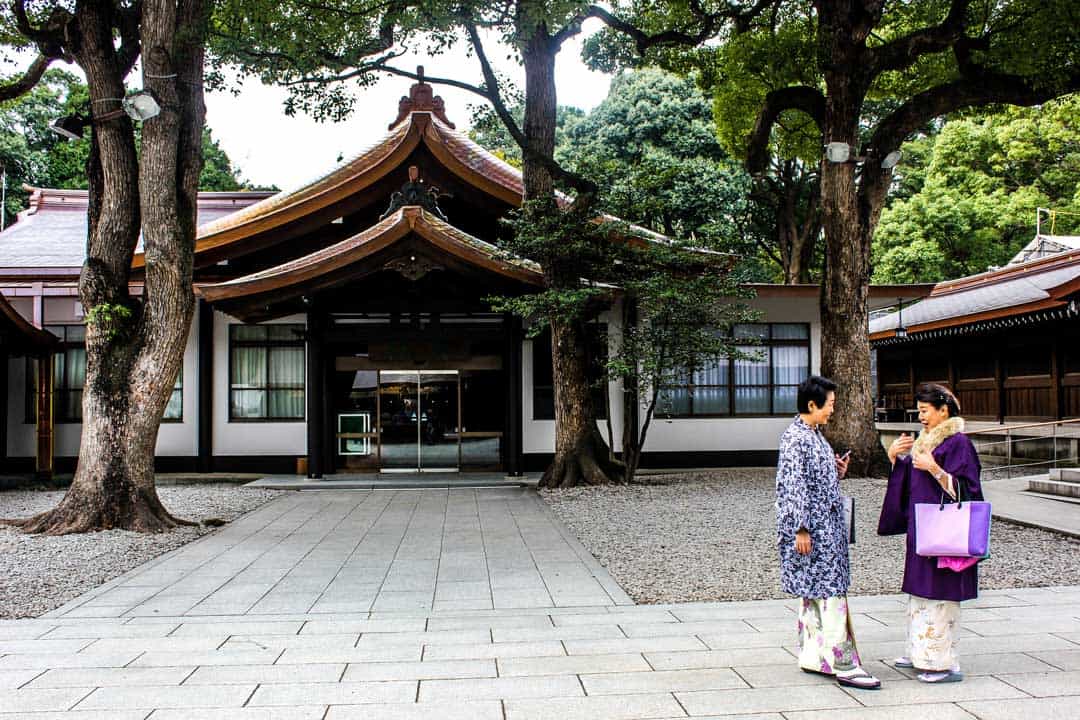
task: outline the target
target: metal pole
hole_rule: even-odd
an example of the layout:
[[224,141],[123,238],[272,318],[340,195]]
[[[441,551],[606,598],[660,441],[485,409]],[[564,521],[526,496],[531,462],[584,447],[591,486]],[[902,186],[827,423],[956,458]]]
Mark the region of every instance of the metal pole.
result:
[[0,180],[0,203],[0,232],[4,231],[6,224],[6,166],[0,166],[0,176],[3,176]]

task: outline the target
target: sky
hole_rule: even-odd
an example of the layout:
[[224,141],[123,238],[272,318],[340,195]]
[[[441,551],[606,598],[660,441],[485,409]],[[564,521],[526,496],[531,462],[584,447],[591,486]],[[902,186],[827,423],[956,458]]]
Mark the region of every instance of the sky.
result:
[[[226,92],[206,93],[207,124],[246,182],[258,185],[276,185],[285,190],[321,176],[336,165],[338,156],[348,159],[381,139],[396,116],[399,98],[407,93],[413,80],[398,76],[385,76],[377,85],[361,89],[355,114],[341,123],[317,122],[305,115],[286,116],[283,109],[286,91],[263,85],[255,78],[246,80],[238,97]],[[565,44],[556,61],[556,85],[559,104],[590,110],[607,96],[611,75],[590,71],[580,60],[583,39],[600,28],[597,21]],[[479,64],[460,46],[440,57],[403,56],[396,66],[413,71],[421,63],[429,76],[435,75],[480,84]],[[467,130],[471,114],[469,106],[484,102],[479,96],[454,87],[434,85],[434,92],[445,99],[447,117],[461,130]],[[484,44],[495,67],[523,87],[523,70],[496,50],[492,41]]]

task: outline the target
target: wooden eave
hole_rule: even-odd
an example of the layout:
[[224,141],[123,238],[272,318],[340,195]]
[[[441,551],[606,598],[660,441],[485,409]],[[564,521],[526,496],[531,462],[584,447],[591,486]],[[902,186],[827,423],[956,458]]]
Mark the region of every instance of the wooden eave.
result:
[[357,276],[382,269],[363,266],[365,260],[410,236],[419,237],[432,247],[465,263],[531,286],[543,286],[543,276],[539,267],[527,261],[512,261],[501,258],[494,246],[463,233],[419,207],[410,206],[402,208],[370,228],[345,240],[279,266],[221,283],[199,285],[196,289],[199,295],[211,302],[227,302],[260,295],[294,296],[303,291],[297,289],[319,284],[321,278],[330,276],[337,278],[351,267],[357,266]]
[[[271,232],[331,207],[368,188],[401,166],[415,149],[422,144],[453,174],[474,187],[514,207],[520,206],[523,190],[519,172],[444,124],[429,111],[413,111],[379,143],[348,163],[311,184],[291,192],[280,193],[199,228],[196,240],[196,266],[200,254],[221,249]],[[133,268],[143,268],[146,258],[140,253],[133,258]]]
[[58,339],[49,332],[36,327],[20,315],[1,294],[0,297],[0,348],[11,354],[42,354],[48,352],[57,345]]

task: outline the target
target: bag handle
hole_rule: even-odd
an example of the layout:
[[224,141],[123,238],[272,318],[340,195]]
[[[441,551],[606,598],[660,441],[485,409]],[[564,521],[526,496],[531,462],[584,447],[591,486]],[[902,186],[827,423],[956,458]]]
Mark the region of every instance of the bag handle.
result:
[[[963,489],[964,483],[954,476],[953,475],[954,485],[956,489],[958,509],[963,507],[964,500],[964,493]],[[943,510],[946,503],[946,493],[943,487],[941,493],[941,498],[939,506],[939,510]],[[951,502],[947,504],[952,504]]]

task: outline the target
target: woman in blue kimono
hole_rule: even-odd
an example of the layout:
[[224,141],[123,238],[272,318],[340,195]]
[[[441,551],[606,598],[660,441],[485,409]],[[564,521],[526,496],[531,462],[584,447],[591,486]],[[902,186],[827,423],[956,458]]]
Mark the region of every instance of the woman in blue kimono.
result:
[[884,535],[906,533],[906,557],[902,590],[909,594],[907,641],[907,654],[895,661],[895,666],[919,669],[918,680],[930,683],[962,681],[956,648],[960,627],[960,602],[978,597],[978,570],[975,564],[959,570],[938,567],[938,558],[916,555],[914,504],[919,503],[940,503],[944,492],[954,499],[961,490],[965,499],[982,500],[979,459],[971,441],[965,434],[958,401],[948,388],[930,383],[919,388],[915,396],[923,430],[917,440],[905,434],[891,444],[887,452],[893,465],[879,522],[878,533]]
[[822,377],[811,376],[799,386],[797,398],[798,415],[781,437],[776,482],[776,513],[782,590],[801,598],[798,622],[799,665],[805,671],[834,676],[839,684],[864,689],[879,689],[881,682],[861,667],[846,596],[850,584],[848,532],[838,480],[847,472],[848,456],[838,457],[821,433],[821,427],[830,419],[834,408],[836,384]]

